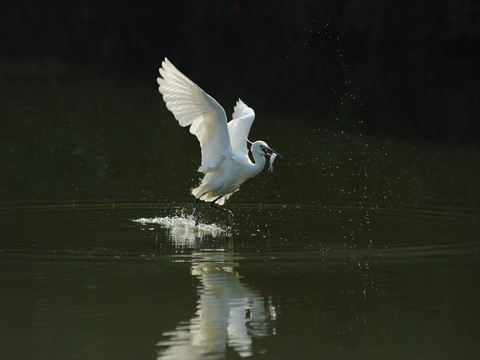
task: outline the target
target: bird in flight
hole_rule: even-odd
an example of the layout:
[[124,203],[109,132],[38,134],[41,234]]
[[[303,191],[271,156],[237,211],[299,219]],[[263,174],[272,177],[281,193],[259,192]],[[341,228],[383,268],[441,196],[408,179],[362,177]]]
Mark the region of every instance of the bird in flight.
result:
[[157,78],[159,89],[168,108],[182,127],[190,127],[189,132],[196,136],[200,143],[202,159],[198,171],[205,174],[199,186],[191,190],[195,200],[195,225],[199,224],[198,211],[199,199],[210,203],[211,207],[227,213],[230,223],[233,224],[233,212],[220,206],[247,180],[259,174],[264,167],[266,162],[265,156],[270,156],[270,171],[276,158],[281,156],[263,141],[256,141],[252,143],[250,148],[254,161],[249,158],[247,146],[249,132],[255,117],[254,111],[239,99],[234,108],[232,119],[227,124],[227,118],[224,110],[219,103],[177,69],[166,57],[159,71],[161,77]]

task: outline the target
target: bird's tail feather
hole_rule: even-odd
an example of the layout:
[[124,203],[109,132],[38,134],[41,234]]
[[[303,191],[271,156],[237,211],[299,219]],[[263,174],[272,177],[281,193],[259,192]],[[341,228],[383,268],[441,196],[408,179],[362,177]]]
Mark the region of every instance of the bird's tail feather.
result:
[[[216,195],[211,194],[213,193],[208,192],[208,189],[206,189],[206,186],[201,184],[201,185],[196,188],[191,189],[192,196],[193,195],[197,198],[206,202],[211,202],[217,199],[219,197]],[[223,205],[225,202],[233,193],[231,193],[222,197],[218,200],[216,202],[217,205]]]

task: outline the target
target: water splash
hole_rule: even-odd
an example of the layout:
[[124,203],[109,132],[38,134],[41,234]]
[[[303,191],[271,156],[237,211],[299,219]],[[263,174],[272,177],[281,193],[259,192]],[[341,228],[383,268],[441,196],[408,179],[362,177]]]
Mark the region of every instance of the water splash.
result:
[[215,238],[226,235],[228,230],[215,224],[205,224],[201,223],[196,226],[194,217],[181,214],[176,216],[172,216],[148,218],[141,218],[133,220],[135,222],[144,225],[159,225],[168,230],[170,238],[177,243],[182,242],[194,242],[195,240],[202,239],[207,236]]

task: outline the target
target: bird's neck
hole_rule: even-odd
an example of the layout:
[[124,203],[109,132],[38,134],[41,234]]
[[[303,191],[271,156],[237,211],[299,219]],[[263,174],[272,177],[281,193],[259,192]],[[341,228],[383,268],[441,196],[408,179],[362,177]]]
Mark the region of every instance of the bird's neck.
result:
[[263,170],[266,161],[264,156],[263,155],[252,152],[253,157],[254,159],[253,168],[254,175],[252,176],[255,176]]

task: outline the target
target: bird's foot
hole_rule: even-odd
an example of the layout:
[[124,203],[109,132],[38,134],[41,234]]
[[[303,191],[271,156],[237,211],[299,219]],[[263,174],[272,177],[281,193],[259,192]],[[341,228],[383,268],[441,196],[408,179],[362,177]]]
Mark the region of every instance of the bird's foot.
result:
[[195,198],[194,204],[194,208],[195,226],[196,228],[199,224],[199,215],[198,206],[199,198]]
[[229,210],[222,207],[214,203],[222,197],[218,197],[218,198],[211,202],[210,205],[211,207],[226,213],[228,214],[228,218],[231,226],[233,225],[233,213]]

